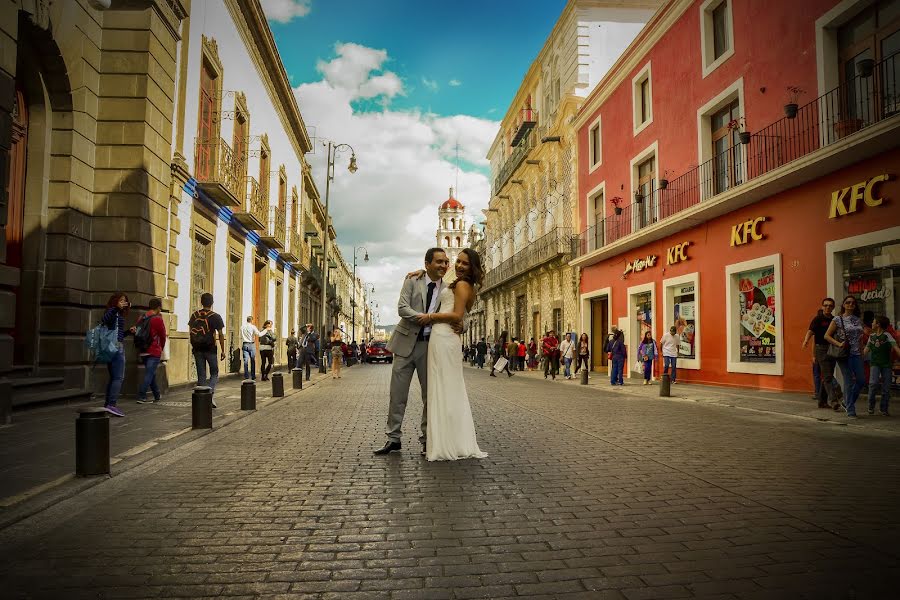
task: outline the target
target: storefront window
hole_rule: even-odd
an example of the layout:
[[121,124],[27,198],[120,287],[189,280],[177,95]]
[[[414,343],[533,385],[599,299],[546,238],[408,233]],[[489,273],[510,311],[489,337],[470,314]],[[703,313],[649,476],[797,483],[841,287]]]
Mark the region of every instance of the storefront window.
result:
[[695,284],[690,284],[672,287],[674,299],[674,324],[681,339],[679,350],[679,357],[690,359],[695,359],[695,341],[697,332],[696,319]]
[[743,363],[776,363],[776,341],[779,334],[776,327],[776,311],[781,309],[776,304],[776,279],[774,266],[767,266],[762,268],[738,273],[736,278],[739,292],[736,296],[739,302],[740,333],[739,352],[739,361]]
[[644,335],[648,331],[652,331],[652,298],[651,291],[634,295],[636,325],[637,323],[638,340],[642,340]]

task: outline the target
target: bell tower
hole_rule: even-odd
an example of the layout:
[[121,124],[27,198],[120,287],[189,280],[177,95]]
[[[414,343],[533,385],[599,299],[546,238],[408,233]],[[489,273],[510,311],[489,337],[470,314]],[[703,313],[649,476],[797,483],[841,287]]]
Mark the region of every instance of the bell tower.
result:
[[448,199],[441,204],[438,211],[438,227],[436,233],[436,245],[444,249],[450,260],[450,266],[444,280],[451,283],[455,278],[454,264],[459,253],[465,246],[467,234],[465,220],[465,208],[454,196],[454,189],[450,187]]

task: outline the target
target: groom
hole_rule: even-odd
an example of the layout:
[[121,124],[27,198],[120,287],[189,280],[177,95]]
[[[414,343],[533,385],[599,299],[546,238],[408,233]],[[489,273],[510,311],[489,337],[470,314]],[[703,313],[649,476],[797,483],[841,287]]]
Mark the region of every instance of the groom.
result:
[[[421,326],[416,320],[417,315],[437,312],[440,292],[445,285],[442,280],[449,266],[449,258],[442,248],[430,248],[425,255],[425,277],[406,278],[403,284],[398,305],[398,313],[401,318],[394,330],[388,345],[394,355],[393,360],[390,391],[390,403],[386,434],[388,439],[383,447],[374,451],[374,455],[384,455],[401,450],[401,427],[405,412],[413,373],[418,375],[423,403],[420,441],[425,453],[427,416],[427,367],[428,345],[431,329],[431,325]],[[456,324],[454,330],[461,326]]]

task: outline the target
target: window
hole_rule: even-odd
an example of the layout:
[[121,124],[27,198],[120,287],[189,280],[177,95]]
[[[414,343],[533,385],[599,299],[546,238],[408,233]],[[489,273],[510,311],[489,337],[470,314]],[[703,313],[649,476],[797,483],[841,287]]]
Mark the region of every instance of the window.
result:
[[195,169],[199,179],[208,180],[214,176],[214,170],[218,131],[217,75],[210,63],[205,58],[202,62],[201,73],[198,129],[196,149]]
[[191,287],[192,307],[196,307],[200,306],[200,296],[204,293],[210,291],[211,249],[211,241],[207,238],[195,233],[193,244],[192,254]]
[[647,63],[636,76],[632,80],[633,89],[634,135],[636,135],[652,123],[653,117],[651,64]]
[[241,324],[241,315],[242,263],[240,255],[236,254],[232,254],[229,261],[228,278],[227,318],[226,327],[228,334],[229,357],[241,345],[241,341],[239,337],[239,331]]
[[734,54],[732,13],[730,0],[707,0],[700,6],[701,16],[700,20],[701,32],[702,74],[704,78]]
[[261,147],[260,154],[259,192],[260,198],[264,200],[265,204],[268,205],[270,185],[270,157],[268,144],[266,139],[263,139],[263,143]]
[[738,130],[728,127],[731,122],[740,118],[740,105],[737,99],[710,116],[710,125],[712,144],[712,183],[713,195],[721,193],[742,182],[742,176],[743,166],[742,162],[743,148],[739,141]]
[[699,272],[685,275],[664,280],[663,284],[665,309],[660,321],[659,333],[660,337],[669,330],[670,326],[675,326],[680,340],[678,351],[678,369],[700,369],[700,319]]
[[589,158],[589,165],[592,169],[601,164],[602,160],[601,133],[600,128],[600,116],[591,126],[589,130],[588,148]]
[[726,302],[727,310],[726,321],[728,372],[783,375],[783,343],[781,289],[781,254],[766,257],[726,266]]
[[[298,219],[299,215],[299,203],[297,190],[296,186],[292,186],[291,203],[291,232],[297,232]],[[299,257],[299,256],[295,251],[295,255]],[[292,248],[293,251],[297,249]]]
[[237,172],[242,182],[246,176],[246,166],[249,153],[248,150],[249,126],[249,114],[246,107],[246,100],[244,94],[236,92],[235,97],[234,126],[233,129],[233,154]]
[[657,208],[658,198],[655,192],[656,186],[656,163],[655,156],[650,157],[637,165],[637,185],[635,189],[635,211],[636,228],[642,228],[657,222]]
[[593,228],[593,234],[590,239],[591,243],[590,251],[604,246],[604,206],[605,194],[602,190],[592,196],[589,203],[589,209],[592,215],[589,226]]
[[278,191],[278,207],[283,210],[286,206],[287,183],[286,178],[285,170],[283,165],[279,168]]
[[553,317],[553,328],[558,336],[562,336],[564,332],[563,330],[562,313],[562,308],[554,308],[552,313]]

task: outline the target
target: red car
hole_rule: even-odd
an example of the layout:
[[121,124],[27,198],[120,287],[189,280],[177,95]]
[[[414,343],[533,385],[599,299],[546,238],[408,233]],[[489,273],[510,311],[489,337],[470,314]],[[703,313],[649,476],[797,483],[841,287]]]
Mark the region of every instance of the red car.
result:
[[390,364],[393,360],[393,355],[391,351],[387,349],[385,342],[375,342],[367,347],[366,354],[366,361],[369,363],[385,361]]

